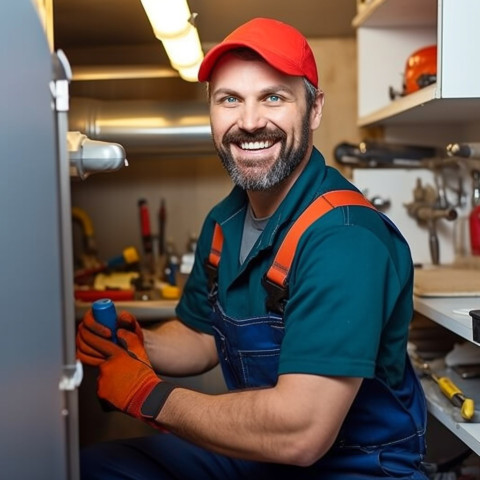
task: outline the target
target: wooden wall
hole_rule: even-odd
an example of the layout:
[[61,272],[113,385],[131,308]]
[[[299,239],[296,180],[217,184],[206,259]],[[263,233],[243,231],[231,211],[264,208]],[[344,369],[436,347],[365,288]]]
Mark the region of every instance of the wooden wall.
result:
[[[106,259],[119,253],[127,246],[132,245],[141,248],[137,204],[138,199],[145,198],[149,202],[153,234],[157,233],[156,217],[161,198],[165,198],[167,206],[167,238],[173,240],[180,254],[184,251],[190,235],[198,234],[204,217],[210,208],[231,189],[231,182],[215,155],[195,158],[134,158],[129,156],[130,166],[118,172],[92,175],[85,181],[72,182],[72,204],[86,210],[93,222],[100,258]],[[354,38],[335,38],[331,39],[315,39],[311,41],[317,60],[321,87],[324,91],[326,99],[322,123],[315,135],[315,143],[325,156],[329,164],[333,162],[333,150],[336,144],[343,141],[355,142],[359,140],[359,132],[356,126],[357,98],[356,73],[356,44]],[[79,236],[74,225],[74,238]]]

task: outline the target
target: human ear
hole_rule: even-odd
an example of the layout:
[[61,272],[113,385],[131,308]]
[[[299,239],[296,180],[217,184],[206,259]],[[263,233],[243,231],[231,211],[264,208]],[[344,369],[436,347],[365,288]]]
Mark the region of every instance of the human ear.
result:
[[312,131],[318,128],[320,124],[322,116],[323,111],[324,99],[324,92],[318,89],[315,100],[312,107],[310,115],[311,116],[310,120],[310,124]]

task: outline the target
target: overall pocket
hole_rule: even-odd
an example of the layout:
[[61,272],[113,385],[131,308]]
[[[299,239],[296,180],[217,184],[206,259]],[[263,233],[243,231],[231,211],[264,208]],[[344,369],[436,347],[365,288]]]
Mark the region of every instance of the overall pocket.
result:
[[256,387],[275,386],[278,376],[278,369],[280,353],[280,348],[271,348],[273,349],[259,350],[239,350],[239,359],[241,366],[244,385],[249,388]]
[[240,319],[231,318],[224,313],[218,303],[214,309],[213,331],[220,361],[227,385],[231,389],[274,386],[277,380],[280,349],[284,334],[283,319],[277,315],[268,315],[259,317]]

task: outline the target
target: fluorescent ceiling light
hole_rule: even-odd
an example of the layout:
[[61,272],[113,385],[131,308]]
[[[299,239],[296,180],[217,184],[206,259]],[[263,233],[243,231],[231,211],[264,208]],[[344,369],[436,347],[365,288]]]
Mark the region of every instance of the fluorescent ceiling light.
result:
[[165,78],[178,77],[178,73],[174,70],[168,67],[157,67],[150,65],[110,65],[106,66],[78,66],[72,67],[72,81],[114,80],[137,79],[156,78]]
[[197,81],[198,69],[203,58],[203,54],[197,30],[191,22],[192,16],[186,0],[141,0],[143,6],[151,24],[155,35],[163,44],[172,66],[177,70],[188,70],[189,73],[184,76],[180,73],[185,80],[193,81]]
[[184,35],[180,35],[174,38],[164,39],[163,44],[173,67],[178,70],[182,68],[190,67],[198,63],[203,57],[203,53],[201,48],[197,30],[190,24],[188,29]]
[[201,62],[200,60],[199,62],[194,65],[190,67],[180,68],[178,72],[181,78],[187,81],[193,82],[198,81],[198,72]]
[[186,0],[141,0],[155,34],[158,38],[162,39],[166,37],[172,37],[182,33],[186,27],[191,16],[191,14]]

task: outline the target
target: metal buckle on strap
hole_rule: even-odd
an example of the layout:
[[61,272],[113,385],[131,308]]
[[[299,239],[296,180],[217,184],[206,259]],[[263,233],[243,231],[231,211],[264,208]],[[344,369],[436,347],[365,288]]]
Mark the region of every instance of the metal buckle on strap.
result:
[[265,289],[267,293],[266,306],[267,310],[283,315],[286,303],[288,296],[288,286],[282,286],[277,284],[273,282],[265,275],[262,279],[262,284]]
[[216,266],[209,262],[208,258],[204,264],[206,275],[207,273],[208,297],[211,304],[215,302],[218,290],[217,279],[218,281],[218,270]]

